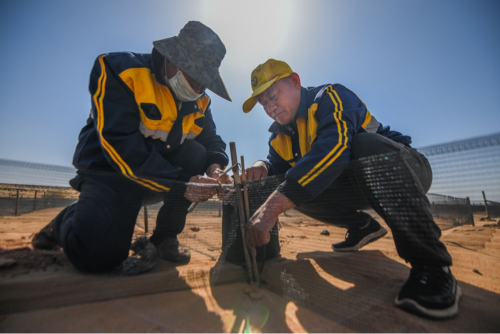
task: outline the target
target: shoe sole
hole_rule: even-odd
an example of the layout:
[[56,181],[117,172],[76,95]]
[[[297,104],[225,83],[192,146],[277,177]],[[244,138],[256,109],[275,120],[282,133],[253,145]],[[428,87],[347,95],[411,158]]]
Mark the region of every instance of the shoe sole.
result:
[[332,244],[332,249],[337,252],[353,252],[357,251],[366,245],[375,241],[386,235],[388,232],[385,228],[381,227],[378,231],[372,233],[364,237],[359,243],[354,246],[345,248],[335,248]]
[[444,319],[452,317],[458,314],[458,303],[462,295],[461,289],[457,285],[457,291],[454,304],[449,307],[445,309],[438,309],[440,310],[430,309],[426,308],[419,304],[415,300],[409,299],[405,299],[399,300],[396,297],[395,303],[398,307],[406,311],[416,314],[425,316],[436,319]]
[[39,234],[36,234],[32,240],[32,245],[34,249],[43,250],[58,250],[61,248],[59,244],[53,239],[47,235],[38,233]]
[[164,260],[172,263],[179,264],[186,264],[190,262],[191,256],[191,251],[189,250],[185,250],[176,257],[174,257],[162,256],[160,252],[158,252],[158,256]]

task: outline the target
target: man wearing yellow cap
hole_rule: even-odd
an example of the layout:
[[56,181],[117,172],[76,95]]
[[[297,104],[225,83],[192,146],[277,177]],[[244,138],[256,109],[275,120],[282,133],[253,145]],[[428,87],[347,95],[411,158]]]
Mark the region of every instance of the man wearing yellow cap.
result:
[[396,298],[396,305],[410,312],[436,318],[446,318],[458,314],[458,303],[461,293],[449,268],[453,262],[443,243],[439,241],[441,231],[434,221],[426,194],[432,182],[432,172],[427,159],[410,146],[411,138],[382,125],[368,110],[366,105],[350,90],[339,84],[327,84],[316,87],[302,87],[300,77],[283,61],[270,59],[253,70],[251,77],[252,94],[243,105],[243,111],[247,113],[258,103],[262,106],[267,115],[275,121],[270,128],[269,153],[266,161],[258,161],[247,169],[248,180],[262,179],[274,175],[284,175],[284,180],[250,219],[250,227],[247,233],[247,241],[250,251],[255,254],[255,248],[269,243],[271,230],[280,214],[292,208],[320,221],[347,228],[346,240],[332,245],[333,251],[346,252],[357,251],[365,245],[384,236],[387,232],[376,220],[362,210],[372,208],[382,217],[391,229],[398,254],[412,265],[409,278]]

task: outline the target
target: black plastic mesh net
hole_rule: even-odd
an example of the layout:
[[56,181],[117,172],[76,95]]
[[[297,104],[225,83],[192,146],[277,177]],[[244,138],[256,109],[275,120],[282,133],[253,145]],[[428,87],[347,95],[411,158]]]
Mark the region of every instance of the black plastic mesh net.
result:
[[[245,253],[245,239],[241,232],[247,228],[246,222],[285,179],[284,175],[272,176],[262,180],[253,180],[242,184],[222,185],[226,195],[193,205],[183,197],[183,192],[189,184],[173,184],[171,193],[154,193],[115,173],[97,172],[82,172],[71,185],[80,191],[93,184],[102,198],[95,202],[88,192],[82,199],[77,191],[70,188],[57,188],[2,184],[1,189],[0,216],[20,215],[53,207],[77,206],[84,201],[87,211],[78,216],[97,226],[96,220],[116,219],[115,215],[133,220],[134,226],[123,226],[130,231],[112,231],[121,227],[115,223],[112,227],[89,227],[89,233],[96,233],[96,244],[129,233],[132,242],[142,237],[149,238],[159,233],[160,225],[167,226],[174,224],[174,228],[161,230],[159,239],[176,234],[181,247],[189,249],[195,262],[204,262],[212,266],[210,284],[220,283],[221,268],[226,264],[257,272],[263,286],[287,299],[343,324],[356,321],[356,331],[371,331],[369,319],[384,311],[378,301],[385,298],[394,298],[393,286],[401,286],[406,277],[399,274],[403,262],[439,264],[447,261],[448,256],[443,244],[439,240],[442,230],[465,224],[474,224],[472,205],[465,199],[426,193],[416,174],[399,154],[386,154],[353,161],[340,167],[340,176],[317,197],[281,214],[272,229],[270,243],[257,249],[256,267],[251,264]],[[394,261],[377,250],[377,243],[371,244],[366,252],[348,253],[334,252],[331,245],[344,241],[348,229],[365,227],[373,218],[390,232],[377,242],[395,244],[400,261]],[[107,200],[113,196],[119,197],[124,194],[124,198],[106,209]],[[386,272],[384,281],[373,281],[373,272]],[[247,281],[255,280],[255,275],[247,275]],[[138,254],[130,251],[129,256],[141,258]],[[113,246],[123,241],[108,241]],[[93,206],[97,208],[94,212],[86,212]],[[197,185],[205,188],[214,185]]]

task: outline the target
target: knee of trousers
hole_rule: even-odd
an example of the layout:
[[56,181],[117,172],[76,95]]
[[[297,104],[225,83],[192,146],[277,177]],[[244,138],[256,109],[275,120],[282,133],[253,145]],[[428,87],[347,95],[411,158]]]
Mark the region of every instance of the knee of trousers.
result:
[[62,241],[61,245],[72,264],[78,269],[84,272],[99,272],[108,271],[120,265],[128,256],[131,242],[131,238],[127,238],[127,240],[123,237],[120,238],[109,234],[105,235],[85,234],[78,233],[72,228],[71,224],[66,224],[61,232]]
[[106,248],[94,249],[87,252],[76,252],[70,255],[71,250],[65,250],[74,266],[81,271],[94,273],[100,272],[109,271],[120,265],[128,256],[130,245],[127,247],[116,247],[112,248],[110,247]]
[[207,154],[206,149],[203,145],[198,142],[194,140],[185,140],[183,144],[179,148],[176,152],[173,161],[170,161],[173,165],[182,168],[182,174],[189,175],[191,176],[204,174],[207,161]]
[[357,159],[370,156],[386,153],[395,152],[400,152],[402,148],[399,144],[379,134],[373,133],[364,132],[354,136],[351,142],[351,154],[354,159]]

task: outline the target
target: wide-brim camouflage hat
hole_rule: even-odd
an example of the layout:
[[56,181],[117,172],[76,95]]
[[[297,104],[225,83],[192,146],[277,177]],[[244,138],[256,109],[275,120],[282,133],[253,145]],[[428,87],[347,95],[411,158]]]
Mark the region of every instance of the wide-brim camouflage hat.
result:
[[158,40],[153,42],[155,49],[163,56],[176,66],[185,72],[195,80],[219,96],[227,100],[232,101],[228,91],[219,72],[219,68],[226,52],[225,47],[218,35],[209,28],[200,22],[196,21],[189,21],[181,30],[178,36]]

